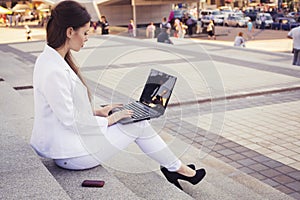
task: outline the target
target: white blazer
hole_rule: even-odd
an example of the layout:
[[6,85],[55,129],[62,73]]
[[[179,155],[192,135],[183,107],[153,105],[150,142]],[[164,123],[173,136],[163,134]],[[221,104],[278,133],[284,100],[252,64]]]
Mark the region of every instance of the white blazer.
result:
[[98,117],[93,115],[92,108],[88,98],[87,89],[80,80],[67,63],[56,50],[46,45],[44,50],[36,61],[33,76],[34,98],[34,106],[35,110],[33,131],[30,143],[39,155],[54,159],[68,158],[82,156],[95,152],[99,150],[97,145],[90,145],[97,143],[97,141],[103,139],[103,133],[107,131],[108,122],[105,117]]

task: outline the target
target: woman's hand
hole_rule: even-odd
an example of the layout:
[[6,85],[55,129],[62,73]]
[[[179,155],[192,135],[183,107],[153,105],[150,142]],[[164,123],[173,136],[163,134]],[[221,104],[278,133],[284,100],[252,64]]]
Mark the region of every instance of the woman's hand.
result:
[[115,108],[122,107],[122,104],[109,104],[111,105],[107,105],[101,108],[94,111],[94,115],[99,116],[106,117],[108,116],[110,111]]
[[107,117],[108,121],[108,124],[109,126],[112,125],[120,120],[124,118],[127,118],[132,116],[134,112],[131,110],[121,110],[116,112],[115,112]]

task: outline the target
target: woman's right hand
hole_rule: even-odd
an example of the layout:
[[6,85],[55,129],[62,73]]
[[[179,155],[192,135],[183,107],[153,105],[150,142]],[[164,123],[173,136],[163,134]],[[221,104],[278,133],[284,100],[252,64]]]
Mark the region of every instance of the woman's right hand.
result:
[[106,117],[108,116],[110,111],[115,108],[121,108],[122,106],[122,104],[109,104],[111,105],[107,105],[100,108],[94,111],[94,115],[99,116]]
[[133,111],[131,110],[122,110],[115,112],[107,117],[108,121],[108,124],[109,126],[112,125],[122,119],[130,117],[133,115]]

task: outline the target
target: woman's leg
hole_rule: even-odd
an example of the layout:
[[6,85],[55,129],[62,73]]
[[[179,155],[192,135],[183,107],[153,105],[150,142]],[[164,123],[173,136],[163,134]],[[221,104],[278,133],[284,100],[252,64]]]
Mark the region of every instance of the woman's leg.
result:
[[147,121],[142,121],[142,122],[125,125],[118,124],[108,127],[107,131],[104,133],[106,141],[101,144],[101,150],[95,154],[84,156],[72,158],[64,159],[58,159],[54,161],[59,167],[75,170],[79,170],[92,168],[97,166],[109,159],[120,151],[125,149],[130,144],[134,141],[138,145],[143,152],[151,158],[156,161],[162,166],[173,172],[176,171],[184,175],[191,176],[195,171],[182,164],[180,160],[173,154],[166,144],[162,139],[151,126]]
[[[142,122],[125,125],[121,125],[119,124],[109,127],[105,135],[108,140],[115,148],[115,154],[119,150],[124,150],[130,143],[135,142],[144,153],[164,167],[171,171],[177,171],[181,166],[181,162],[171,151],[166,144],[151,126],[147,121],[142,121]],[[106,155],[104,159],[107,159],[113,155],[109,156]]]
[[120,125],[118,124],[110,127],[106,133],[107,138],[117,149],[121,150],[125,149],[128,145],[134,141],[145,154],[151,158],[156,161],[162,166],[166,168],[171,172],[177,172],[181,174],[186,176],[191,177],[195,175],[196,171],[187,166],[182,164],[182,163],[173,153],[168,147],[167,145],[157,133],[147,121],[142,121],[142,122],[125,125]]
[[56,159],[54,160],[57,165],[63,168],[73,170],[78,170],[89,169],[97,166],[103,164],[107,160],[116,154],[121,150],[125,149],[128,145],[135,141],[137,133],[137,128],[128,126],[128,128],[133,129],[129,135],[123,125],[116,124],[107,128],[106,132],[103,133],[103,137],[96,142],[98,151],[96,152],[92,150],[96,147],[90,147],[95,145],[95,143],[89,143],[91,139],[85,139],[89,137],[81,138],[86,148],[88,155],[77,157],[62,159]]
[[148,156],[159,163],[160,165],[165,167],[170,171],[177,171],[181,166],[181,162],[173,153],[169,148],[167,145],[157,133],[146,121],[143,125],[143,132],[141,132],[139,136],[135,141],[136,143],[143,152]]

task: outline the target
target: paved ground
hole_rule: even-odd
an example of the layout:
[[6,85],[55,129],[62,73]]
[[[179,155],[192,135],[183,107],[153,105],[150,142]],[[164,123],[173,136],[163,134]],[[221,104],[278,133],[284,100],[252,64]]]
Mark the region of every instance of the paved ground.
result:
[[[171,47],[158,44],[154,41],[150,40],[145,41],[120,37],[110,38],[100,36],[93,34],[86,46],[81,52],[74,54],[82,68],[82,70],[95,94],[97,105],[111,101],[115,102],[137,97],[149,68],[154,67],[176,74],[179,78],[167,113],[162,119],[151,122],[158,131],[167,131],[183,141],[198,148],[202,158],[208,154],[246,173],[288,195],[296,199],[300,199],[300,100],[300,68],[291,65],[292,55],[288,52],[291,47],[291,40],[285,39],[286,32],[276,32],[269,30],[262,32],[258,30],[255,40],[247,41],[247,48],[241,49],[232,47],[232,38],[239,29],[231,29],[228,35],[222,35],[225,29],[219,29],[221,35],[214,41],[207,41],[204,36],[197,38],[180,40],[174,39],[175,45]],[[0,51],[1,57],[0,78],[11,85],[26,99],[32,102],[32,72],[35,59],[42,50],[44,42],[39,40],[44,38],[44,33],[42,29],[34,29],[32,42],[24,42],[25,36],[22,29],[0,28]],[[23,136],[28,139],[31,133]]]
[[[263,31],[259,29],[255,29],[253,34],[254,38],[251,38],[247,35],[246,28],[226,27],[216,26],[217,43],[232,46],[235,37],[239,32],[243,32],[247,41],[246,46],[250,49],[257,49],[270,51],[275,52],[291,52],[292,40],[286,38],[288,32],[286,31],[271,30],[267,29]],[[0,34],[0,43],[8,43],[15,42],[26,41],[25,27],[21,25],[17,27],[8,28],[0,26],[1,31]],[[26,22],[32,29],[32,41],[38,40],[45,39],[45,32],[44,28],[37,26],[37,22]],[[111,34],[116,34],[127,35],[127,30],[125,28],[111,27]],[[206,34],[195,35],[195,38],[199,39],[203,42],[215,43],[215,41],[209,41]],[[139,29],[138,34],[139,38],[145,38],[145,29]],[[96,32],[90,31],[90,35],[97,35],[101,34],[99,28]],[[13,35],[13,37],[5,37],[8,35]]]

